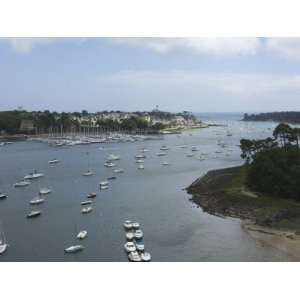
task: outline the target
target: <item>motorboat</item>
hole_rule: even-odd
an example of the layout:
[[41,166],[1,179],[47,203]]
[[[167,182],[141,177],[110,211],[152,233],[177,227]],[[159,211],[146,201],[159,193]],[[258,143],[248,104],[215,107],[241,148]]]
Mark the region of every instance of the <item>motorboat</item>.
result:
[[149,252],[145,252],[141,253],[141,258],[143,262],[150,262],[151,260],[151,256]]
[[6,199],[7,197],[7,195],[0,192],[0,200]]
[[80,211],[84,214],[90,213],[93,209],[90,205],[89,207],[84,208]]
[[124,248],[127,252],[131,252],[136,251],[136,247],[134,243],[135,242],[129,242],[131,241],[127,242],[124,244]]
[[43,213],[41,211],[37,210],[35,211],[31,211],[27,216],[27,218],[34,218],[39,216]]
[[87,198],[95,198],[96,197],[96,193],[92,192],[94,193],[89,193],[87,196]]
[[158,156],[165,156],[168,154],[165,152],[159,152],[155,154]]
[[144,160],[143,159],[140,159],[136,160],[136,163],[144,163]]
[[8,248],[8,244],[7,244],[5,235],[3,229],[0,233],[0,255],[4,253],[7,249]]
[[31,201],[30,199],[30,204],[33,205],[41,204],[41,203],[45,202],[45,199],[39,196],[36,196],[38,197],[34,197]]
[[145,248],[144,244],[136,243],[135,245],[138,251],[143,252]]
[[181,145],[178,147],[184,149],[188,147],[187,145]]
[[108,161],[113,161],[120,160],[120,156],[112,154],[110,154],[107,158]]
[[112,172],[117,173],[124,173],[124,169],[118,168],[120,169],[116,169]]
[[77,235],[77,239],[85,239],[87,236],[88,232],[85,230],[80,231]]
[[14,187],[23,187],[27,186],[31,184],[31,182],[27,180],[23,180],[21,181],[20,181],[14,184]]
[[100,190],[106,190],[110,187],[107,185],[101,185],[103,186],[99,186]]
[[135,239],[142,239],[143,238],[143,234],[142,230],[139,229],[135,231]]
[[89,169],[88,171],[83,173],[82,175],[85,176],[91,176],[95,174],[91,171]]
[[65,253],[75,253],[83,250],[84,248],[84,246],[80,245],[73,245],[69,247],[64,250]]
[[35,171],[32,173],[27,174],[29,175],[24,176],[25,181],[26,180],[31,179],[36,179],[44,176],[44,174],[42,173],[38,173]]
[[132,251],[134,252],[129,253],[128,258],[130,261],[135,262],[140,262],[142,261],[141,257],[137,251]]
[[142,151],[141,152],[145,153],[150,151],[149,150],[149,149],[144,148],[140,150]]
[[109,182],[107,181],[103,181],[99,182],[99,184],[100,188],[101,186],[105,186],[109,185]]
[[170,165],[169,164],[169,163],[165,161],[166,162],[162,162],[161,165],[166,166]]
[[191,148],[191,152],[192,150],[193,152],[198,151],[198,148],[196,146],[192,146]]
[[135,234],[132,232],[127,232],[125,235],[127,240],[133,240],[135,238]]
[[48,188],[41,188],[39,192],[40,195],[46,195],[52,192],[52,190]]
[[115,176],[111,176],[106,179],[108,180],[114,180],[118,178]]
[[191,153],[189,153],[185,155],[187,156],[185,157],[193,157],[195,155]]
[[130,220],[126,220],[123,224],[124,228],[130,230],[128,229],[132,229],[133,226],[131,221]]
[[103,166],[108,167],[113,167],[117,165],[111,162],[107,162],[103,164],[105,165]]
[[138,167],[139,170],[143,170],[144,169],[144,165],[142,164],[141,163]]
[[169,150],[169,147],[168,147],[164,145],[159,149],[163,151]]
[[138,222],[134,222],[133,224],[132,222],[132,228],[137,229],[139,229],[140,225]]
[[93,201],[92,200],[86,200],[88,201],[83,201],[82,200],[81,205],[88,205],[93,203]]
[[54,160],[50,160],[49,159],[48,164],[56,164],[60,162],[60,160],[56,159],[52,159]]
[[138,154],[134,157],[137,159],[142,159],[146,158],[146,155],[142,154]]

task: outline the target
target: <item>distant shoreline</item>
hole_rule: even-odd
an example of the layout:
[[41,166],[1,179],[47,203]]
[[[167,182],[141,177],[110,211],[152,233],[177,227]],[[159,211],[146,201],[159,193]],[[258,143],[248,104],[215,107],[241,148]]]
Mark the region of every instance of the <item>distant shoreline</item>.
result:
[[236,167],[210,171],[204,176],[196,180],[186,189],[188,193],[192,195],[192,201],[202,208],[204,212],[217,216],[238,218],[242,220],[242,228],[252,237],[258,242],[269,245],[287,253],[296,259],[300,259],[300,204],[293,200],[283,199],[278,199],[264,195],[257,194],[250,191],[245,188],[245,165]]

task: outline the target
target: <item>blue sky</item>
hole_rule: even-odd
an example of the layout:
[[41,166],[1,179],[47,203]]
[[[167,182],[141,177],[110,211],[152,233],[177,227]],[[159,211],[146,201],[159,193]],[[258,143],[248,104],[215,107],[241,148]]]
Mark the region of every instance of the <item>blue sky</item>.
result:
[[162,110],[177,111],[188,110],[200,112],[239,111],[257,111],[300,110],[300,39],[296,38],[127,38],[80,38],[76,39],[60,38],[2,38],[0,42],[0,110],[16,109],[19,105],[28,110],[80,111],[85,108],[90,111],[111,110],[148,110],[154,108],[157,103]]

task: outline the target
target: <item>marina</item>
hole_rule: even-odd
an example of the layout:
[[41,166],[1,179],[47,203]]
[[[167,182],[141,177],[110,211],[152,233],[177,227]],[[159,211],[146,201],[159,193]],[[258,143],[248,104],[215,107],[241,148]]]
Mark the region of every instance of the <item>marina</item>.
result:
[[[163,140],[143,140],[132,143],[118,143],[108,144],[100,148],[97,144],[81,145],[74,147],[51,147],[46,143],[31,141],[18,142],[6,147],[1,148],[0,163],[3,167],[0,176],[1,192],[9,197],[9,201],[0,201],[0,219],[3,223],[11,245],[1,256],[0,260],[43,261],[150,261],[236,261],[279,260],[288,261],[290,258],[278,250],[259,246],[243,231],[239,220],[230,218],[224,219],[204,213],[191,202],[184,188],[208,170],[233,166],[241,163],[239,141],[240,137],[265,137],[269,131],[263,129],[274,125],[270,123],[257,123],[250,129],[249,124],[238,122],[238,115],[231,120],[223,119],[227,126],[194,130],[191,136],[189,132],[178,135],[166,135]],[[45,195],[45,201],[40,204],[43,209],[30,211],[29,200],[35,198],[40,187],[51,187],[52,192]],[[82,245],[77,245],[74,240],[80,232],[74,233],[74,224],[88,232],[88,238],[82,239]],[[129,252],[130,257],[121,250],[125,240],[135,243],[136,252]],[[88,196],[95,198],[94,191],[101,191],[98,201],[85,200]],[[197,147],[199,154],[186,157],[188,149],[192,152],[192,147]],[[19,181],[23,174],[33,175],[40,174],[35,178]],[[93,170],[94,176],[82,176],[82,170]],[[164,153],[168,155],[168,160],[162,160],[156,153]],[[54,157],[58,157],[62,163],[48,164]],[[14,188],[14,183],[18,183],[26,188]],[[113,164],[114,168],[110,167],[106,168],[103,164]],[[140,159],[144,160],[144,164],[134,162]],[[232,136],[226,136],[229,127]],[[120,174],[116,180],[112,174]],[[138,220],[138,222],[124,222],[128,220]],[[215,157],[215,151],[221,152]],[[50,245],[44,250],[44,244]],[[64,252],[73,254],[64,256]],[[169,166],[162,169],[162,164]],[[29,242],[23,244],[24,238]],[[223,143],[217,143],[221,138]],[[141,165],[145,169],[138,169]],[[32,174],[28,172],[35,169]]]

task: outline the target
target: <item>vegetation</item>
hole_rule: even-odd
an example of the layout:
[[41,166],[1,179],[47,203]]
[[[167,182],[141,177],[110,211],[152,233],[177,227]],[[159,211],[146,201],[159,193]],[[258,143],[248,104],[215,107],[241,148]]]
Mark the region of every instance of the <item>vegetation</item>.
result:
[[299,147],[300,132],[300,128],[293,128],[286,124],[282,123],[275,128],[273,134],[273,138],[268,138],[264,140],[248,140],[242,139],[240,145],[242,152],[241,156],[246,160],[247,170],[246,184],[251,190],[279,197],[293,198],[300,202],[300,145]]
[[243,122],[244,121],[271,121],[289,123],[295,124],[299,124],[300,122],[300,112],[291,111],[289,112],[273,112],[269,113],[251,114],[244,114]]

